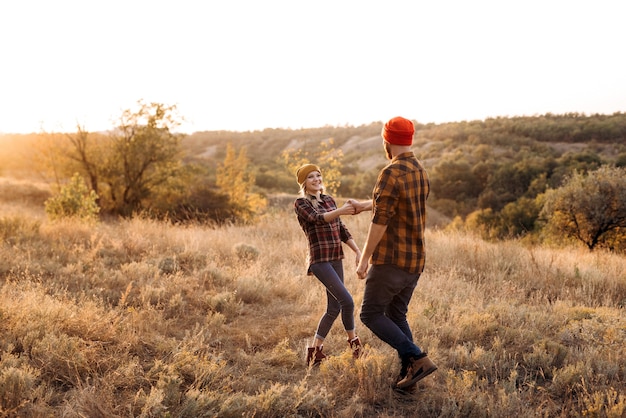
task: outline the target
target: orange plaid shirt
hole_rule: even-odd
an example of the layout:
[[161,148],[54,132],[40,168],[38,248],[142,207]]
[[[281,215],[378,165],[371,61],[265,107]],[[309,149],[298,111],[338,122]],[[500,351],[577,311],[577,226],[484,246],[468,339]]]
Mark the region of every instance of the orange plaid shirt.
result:
[[407,152],[394,157],[390,162],[380,173],[373,191],[372,222],[381,225],[387,225],[387,229],[372,255],[370,262],[375,265],[388,264],[394,265],[412,273],[422,273],[425,263],[425,249],[424,236],[426,215],[425,206],[430,189],[429,178],[424,168],[412,152]]

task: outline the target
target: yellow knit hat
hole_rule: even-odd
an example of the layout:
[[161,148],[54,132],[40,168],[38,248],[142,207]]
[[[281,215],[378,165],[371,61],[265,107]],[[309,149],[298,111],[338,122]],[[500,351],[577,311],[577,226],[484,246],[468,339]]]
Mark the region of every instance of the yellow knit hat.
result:
[[313,171],[317,171],[321,173],[321,172],[320,168],[316,165],[312,164],[306,164],[297,169],[296,174],[298,184],[301,185],[304,183],[308,175]]

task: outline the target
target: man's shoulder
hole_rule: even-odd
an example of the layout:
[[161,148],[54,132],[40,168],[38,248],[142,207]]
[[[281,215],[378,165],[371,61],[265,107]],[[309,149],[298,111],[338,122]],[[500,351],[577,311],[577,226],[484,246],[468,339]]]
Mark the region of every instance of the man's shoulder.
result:
[[421,168],[421,165],[418,159],[411,153],[410,155],[406,154],[399,156],[393,160],[385,167],[384,167],[382,172],[390,173],[394,173],[410,171],[417,167]]
[[401,158],[398,158],[396,166],[402,170],[418,168],[419,170],[424,168],[422,164],[416,156],[412,152],[403,154],[402,154]]

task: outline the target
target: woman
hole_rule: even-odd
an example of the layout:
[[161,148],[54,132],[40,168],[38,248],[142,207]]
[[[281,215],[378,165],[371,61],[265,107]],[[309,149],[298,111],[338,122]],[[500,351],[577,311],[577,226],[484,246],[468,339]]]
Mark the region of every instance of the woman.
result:
[[317,165],[305,164],[296,171],[297,182],[300,186],[300,196],[294,203],[297,218],[308,240],[309,250],[307,258],[308,269],[306,274],[313,275],[326,287],[327,301],[327,308],[320,320],[315,334],[312,346],[307,348],[306,365],[318,365],[326,357],[323,351],[323,343],[334,322],[341,312],[342,322],[348,338],[348,343],[354,358],[359,358],[361,351],[361,343],[355,332],[354,309],[354,300],[344,284],[342,259],[344,258],[342,243],[343,241],[355,252],[357,263],[360,258],[361,252],[347,229],[340,219],[340,215],[354,214],[355,209],[348,201],[339,209],[333,198],[324,192],[321,170]]

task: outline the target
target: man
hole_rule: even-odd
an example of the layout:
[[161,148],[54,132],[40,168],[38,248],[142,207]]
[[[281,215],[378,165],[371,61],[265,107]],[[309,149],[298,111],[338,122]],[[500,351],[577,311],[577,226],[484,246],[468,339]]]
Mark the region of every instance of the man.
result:
[[383,144],[389,164],[381,170],[374,188],[372,200],[367,202],[352,202],[357,211],[372,210],[372,218],[364,248],[357,269],[358,279],[367,279],[360,317],[363,323],[378,337],[396,350],[401,362],[401,372],[395,385],[396,389],[405,391],[414,389],[418,381],[435,371],[437,367],[413,341],[412,333],[406,318],[409,303],[425,263],[424,231],[425,227],[425,204],[430,188],[429,179],[425,170],[411,150],[415,125],[409,120],[399,116],[387,121],[382,130]]

